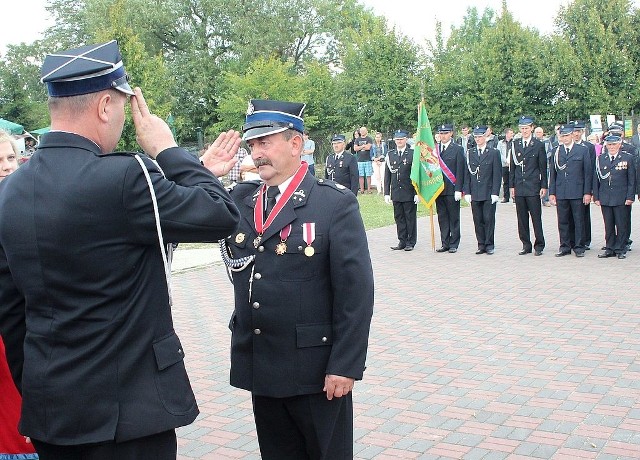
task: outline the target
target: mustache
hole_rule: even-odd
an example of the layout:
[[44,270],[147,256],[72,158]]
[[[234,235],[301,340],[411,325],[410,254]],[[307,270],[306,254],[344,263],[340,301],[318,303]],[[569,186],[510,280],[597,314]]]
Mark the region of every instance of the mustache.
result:
[[272,167],[272,164],[270,160],[266,158],[262,158],[258,159],[256,159],[254,160],[254,164],[257,168],[258,167],[266,165],[271,165]]

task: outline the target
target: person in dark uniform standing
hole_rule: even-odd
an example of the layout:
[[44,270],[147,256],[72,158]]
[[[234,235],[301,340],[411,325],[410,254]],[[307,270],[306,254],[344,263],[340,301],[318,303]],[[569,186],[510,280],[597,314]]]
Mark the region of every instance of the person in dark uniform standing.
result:
[[[513,141],[510,162],[510,193],[516,204],[516,209],[518,224],[518,233],[524,248],[517,254],[522,255],[531,253],[534,248],[536,256],[542,255],[545,244],[542,223],[542,213],[541,198],[547,193],[547,159],[544,144],[532,135],[534,121],[532,117],[522,116],[518,121],[521,138]],[[530,216],[535,236],[535,240],[532,248],[529,223]]]
[[502,176],[502,170],[500,152],[496,149],[487,146],[487,138],[488,126],[479,125],[472,129],[476,146],[468,150],[464,190],[465,198],[471,205],[478,247],[476,254],[494,254],[495,248],[494,242],[496,205],[499,200],[499,195]]
[[398,129],[394,134],[396,149],[389,151],[386,161],[384,193],[387,205],[393,202],[394,216],[397,228],[398,245],[390,247],[393,250],[402,250],[409,251],[413,250],[417,240],[417,205],[419,198],[412,183],[410,178],[413,155],[413,150],[407,146],[408,132]]
[[326,159],[325,178],[334,181],[351,190],[356,196],[359,188],[358,167],[356,157],[350,153],[345,151],[345,136],[337,134],[332,137],[332,147],[335,152]]
[[[584,121],[578,120],[573,123],[574,128],[573,135],[574,142],[579,145],[585,146],[588,150],[589,154],[590,167],[592,174],[595,169],[596,153],[595,145],[590,142],[583,139],[585,133],[586,125]],[[585,203],[584,216],[584,250],[590,250],[591,241],[592,241],[590,207],[592,201],[589,201],[589,203]],[[591,189],[589,195],[593,197],[593,192]],[[592,187],[592,180],[588,186]]]
[[633,157],[629,154],[621,151],[622,137],[609,134],[605,139],[605,147],[602,153],[596,160],[596,170],[593,184],[595,205],[601,206],[605,227],[605,251],[598,255],[599,258],[617,257],[619,259],[625,259],[631,224],[630,211],[636,195],[636,177]]
[[[211,242],[234,232],[240,218],[237,208],[217,178],[187,151],[178,147],[166,122],[150,113],[140,89],[131,90],[116,41],[46,55],[42,69],[42,80],[48,88],[51,127],[30,160],[0,184],[0,328],[14,380],[23,397],[20,432],[30,437],[42,460],[104,459],[176,459],[177,451],[175,428],[191,423],[199,413],[184,365],[185,352],[172,324],[167,242]],[[202,158],[206,164],[219,152],[228,164],[212,171],[221,176],[228,173],[241,140],[237,131],[222,134]],[[128,96],[139,145],[155,162],[131,153],[113,153],[122,133]]]
[[337,183],[313,177],[301,160],[304,104],[269,100],[252,100],[243,126],[244,136],[264,184],[256,181],[239,184],[230,192],[243,217],[237,232],[221,242],[225,261],[232,273],[236,305],[231,320],[231,385],[251,392],[261,458],[268,460],[332,459],[353,459],[353,410],[351,389],[363,376],[374,297],[373,274],[365,230],[354,193]]
[[593,182],[593,170],[590,153],[587,147],[574,141],[574,135],[575,123],[561,125],[559,129],[559,138],[560,144],[552,153],[550,168],[549,196],[551,205],[556,205],[560,245],[556,257],[569,255],[573,249],[576,257],[584,257],[585,249],[585,238],[584,215],[585,206],[591,202]]
[[442,246],[436,252],[447,252],[456,253],[460,242],[460,202],[464,185],[465,169],[465,163],[464,148],[452,141],[453,124],[444,124],[439,126],[438,131],[441,141],[438,145],[440,156],[444,163],[443,173],[444,179],[444,189],[436,199],[437,214]]

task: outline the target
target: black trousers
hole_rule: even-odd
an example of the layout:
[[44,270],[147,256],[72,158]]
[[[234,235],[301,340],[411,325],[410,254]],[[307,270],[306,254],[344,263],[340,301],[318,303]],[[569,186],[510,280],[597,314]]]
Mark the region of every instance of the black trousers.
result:
[[415,246],[417,239],[417,206],[413,201],[403,202],[393,201],[394,213],[394,217],[397,228],[397,234],[400,246]]
[[460,240],[460,202],[455,200],[454,195],[439,195],[436,199],[436,204],[442,247],[447,249],[452,248],[458,248]]
[[497,204],[492,204],[490,200],[484,200],[482,201],[472,201],[471,203],[472,213],[477,241],[478,243],[478,249],[482,249],[487,250],[494,249],[495,220],[496,208]]
[[572,248],[577,253],[582,253],[585,251],[584,234],[584,212],[585,208],[582,199],[574,199],[570,200],[560,199],[557,202],[557,215],[559,235],[560,242],[559,251],[566,253],[571,252]]
[[627,244],[630,234],[631,215],[630,210],[631,206],[622,205],[618,206],[601,206],[605,227],[605,250],[608,252],[613,252],[617,254],[625,254],[627,250]]
[[509,182],[509,167],[507,166],[502,168],[502,181],[503,193],[503,197],[505,201],[509,201],[510,197]]
[[591,204],[587,205],[584,205],[584,246],[588,248],[591,244],[592,237],[591,228],[591,217],[590,212]]
[[519,237],[523,245],[525,251],[531,252],[532,248],[529,224],[529,216],[531,216],[531,221],[534,229],[535,239],[533,246],[536,250],[542,251],[545,246],[542,223],[541,212],[542,205],[539,195],[533,196],[516,196],[515,198]]
[[253,395],[252,400],[259,445],[263,460],[351,460],[353,456],[353,406],[351,393],[343,397],[327,400],[325,393],[283,398],[273,398]]
[[92,444],[72,445],[55,445],[32,439],[33,444],[41,460],[175,460],[177,456],[177,444],[175,430],[169,430],[161,433],[120,443],[113,441]]

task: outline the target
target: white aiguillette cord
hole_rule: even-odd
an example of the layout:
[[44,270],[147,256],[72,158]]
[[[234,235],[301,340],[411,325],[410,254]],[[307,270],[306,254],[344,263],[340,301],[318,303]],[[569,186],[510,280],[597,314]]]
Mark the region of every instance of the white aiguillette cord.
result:
[[[153,206],[159,245],[163,261],[167,286],[169,301],[169,305],[172,306],[171,277],[171,263],[173,250],[173,246],[171,244],[165,245],[163,238],[156,195],[150,176],[147,169],[139,155],[134,155],[134,156],[140,165],[147,182],[151,196]],[[163,171],[158,164],[154,162],[159,168],[161,173],[165,176]]]

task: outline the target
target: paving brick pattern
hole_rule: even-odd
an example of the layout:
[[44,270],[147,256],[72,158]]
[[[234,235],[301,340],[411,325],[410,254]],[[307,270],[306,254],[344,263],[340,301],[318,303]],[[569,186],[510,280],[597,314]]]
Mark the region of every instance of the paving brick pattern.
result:
[[[604,239],[600,209],[592,205],[593,249],[583,258],[554,256],[558,246],[555,208],[542,208],[547,247],[542,257],[516,255],[521,247],[517,234],[515,207],[511,203],[498,205],[495,255],[477,255],[470,208],[462,209],[462,242],[457,254],[431,252],[429,218],[420,218],[418,244],[414,252],[392,251],[388,247],[396,243],[394,226],[368,232],[376,282],[376,301],[365,378],[355,386],[355,459],[635,459],[640,458],[640,290],[637,280],[640,266],[640,216],[634,214],[632,234],[638,241],[626,260],[596,258]],[[233,389],[228,383],[230,333],[227,326],[233,308],[232,288],[221,265],[179,273],[173,277],[175,323],[186,352],[186,362],[202,413],[194,424],[179,430],[179,459],[260,459],[248,392]]]

